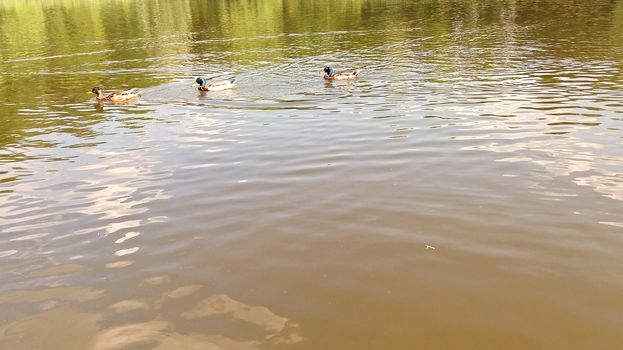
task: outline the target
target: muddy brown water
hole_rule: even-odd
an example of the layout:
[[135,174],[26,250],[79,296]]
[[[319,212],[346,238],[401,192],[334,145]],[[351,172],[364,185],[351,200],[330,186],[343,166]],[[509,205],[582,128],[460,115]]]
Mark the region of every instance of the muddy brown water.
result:
[[[252,1],[136,1],[0,1],[0,349],[565,349],[623,349],[623,1],[359,1]],[[138,103],[99,106],[88,93],[96,84],[108,90],[136,86],[144,91]],[[190,85],[197,75],[213,79],[238,77],[236,90],[200,95]],[[362,68],[357,81],[325,83],[320,72],[327,62],[337,69]]]

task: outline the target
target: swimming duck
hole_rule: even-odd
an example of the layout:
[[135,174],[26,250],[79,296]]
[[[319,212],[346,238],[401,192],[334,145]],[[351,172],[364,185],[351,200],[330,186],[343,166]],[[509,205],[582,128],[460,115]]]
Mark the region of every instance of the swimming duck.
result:
[[332,67],[326,66],[324,69],[324,79],[329,80],[342,80],[353,79],[357,78],[361,70],[349,71],[337,72],[336,73]]
[[225,80],[208,84],[206,79],[199,77],[191,86],[198,86],[198,90],[203,92],[208,91],[218,91],[235,88],[236,84],[236,79]]
[[127,90],[120,91],[116,91],[104,96],[101,87],[94,87],[90,93],[96,94],[96,99],[99,101],[120,102],[129,100],[140,97],[141,92],[138,88],[134,88]]

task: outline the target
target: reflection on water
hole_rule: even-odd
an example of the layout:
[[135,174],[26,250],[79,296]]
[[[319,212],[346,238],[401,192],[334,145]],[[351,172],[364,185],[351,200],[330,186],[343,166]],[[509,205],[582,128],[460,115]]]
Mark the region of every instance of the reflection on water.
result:
[[[623,221],[623,72],[623,1],[341,1],[136,1],[0,0],[0,295],[0,348],[15,349],[322,349],[331,348],[618,349],[622,343],[623,275],[620,271]],[[87,93],[95,84],[111,89],[140,86],[144,97],[132,104],[97,104]],[[189,85],[198,75],[213,79],[237,76],[238,89],[201,95]],[[322,68],[326,62],[340,68],[363,68],[360,79],[346,82],[323,82]]]
[[59,300],[82,301],[94,299],[101,295],[105,291],[81,287],[54,287],[50,288],[33,290],[17,290],[1,294],[0,297],[0,303],[18,303],[33,302],[33,303],[50,300]]
[[[195,307],[180,316],[189,319],[219,317],[219,324],[227,323],[228,319],[241,321],[262,329],[267,335],[251,340],[236,340],[220,334],[210,334],[209,327],[202,328],[203,334],[177,332],[173,323],[159,318],[144,322],[133,323],[102,329],[101,325],[106,323],[108,312],[91,314],[63,306],[11,323],[0,328],[4,343],[13,349],[25,347],[69,349],[126,349],[147,346],[152,349],[257,349],[268,344],[292,344],[300,342],[302,338],[298,333],[298,325],[290,323],[287,318],[278,316],[265,307],[247,305],[233,299],[226,295],[216,295],[202,301]],[[141,300],[123,300],[108,306],[111,311],[118,313],[159,311]],[[163,303],[155,306],[158,310],[166,306],[166,298]],[[179,295],[174,298],[178,299],[193,294]],[[189,290],[186,286],[178,289]],[[53,298],[52,294],[46,296]]]
[[92,338],[97,333],[97,329],[98,316],[80,311],[74,308],[64,306],[39,313],[34,316],[25,317],[13,323],[0,327],[0,334],[2,334],[3,346],[10,349],[25,349],[29,348],[40,349],[58,349],[79,350],[88,348]]

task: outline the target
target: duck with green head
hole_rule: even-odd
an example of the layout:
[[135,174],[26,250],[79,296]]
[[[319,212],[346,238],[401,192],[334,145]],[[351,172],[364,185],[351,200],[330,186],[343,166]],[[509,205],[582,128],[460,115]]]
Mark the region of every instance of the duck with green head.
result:
[[329,66],[325,66],[323,72],[324,70],[324,79],[327,80],[346,80],[353,79],[357,78],[361,70],[348,71],[336,72],[333,68]]
[[192,86],[198,86],[198,90],[203,92],[212,91],[220,91],[234,88],[236,85],[236,79],[234,78],[228,80],[220,81],[208,84],[207,79],[200,77],[195,80]]

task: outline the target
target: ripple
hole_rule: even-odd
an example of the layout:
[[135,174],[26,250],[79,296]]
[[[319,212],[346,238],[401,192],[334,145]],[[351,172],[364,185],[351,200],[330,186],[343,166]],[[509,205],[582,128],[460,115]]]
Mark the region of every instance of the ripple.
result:
[[115,241],[116,244],[120,244],[124,242],[129,239],[131,239],[140,235],[140,233],[138,232],[129,232],[125,234],[124,237],[120,238]]
[[69,58],[78,56],[93,55],[99,55],[114,52],[114,50],[98,50],[100,51],[86,52],[80,52],[76,53],[59,55],[55,55],[40,57],[32,57],[16,59],[6,61],[7,63],[22,62],[34,61],[49,60],[61,58]]
[[10,239],[10,241],[24,241],[33,240],[44,237],[48,235],[48,233],[42,233],[40,234],[33,234]]
[[82,270],[85,268],[81,265],[75,264],[60,264],[62,265],[57,265],[50,267],[33,271],[28,275],[35,277],[39,277],[56,276],[64,274],[74,273]]
[[124,268],[130,266],[134,264],[134,262],[129,260],[122,260],[124,261],[119,261],[108,263],[104,266],[107,268],[114,269]]
[[44,301],[53,299],[69,301],[84,301],[91,300],[101,297],[105,290],[82,287],[68,287],[56,287],[37,290],[19,290],[0,294],[0,304],[27,303]]
[[139,251],[140,247],[134,247],[132,248],[116,250],[114,254],[117,256],[123,256],[133,254]]
[[16,250],[7,250],[5,251],[0,251],[0,258],[8,257],[14,255],[19,252]]
[[170,292],[167,296],[170,298],[177,299],[186,297],[193,294],[203,287],[200,285],[186,285],[188,286],[183,286],[176,289]]
[[146,278],[139,284],[144,285],[149,285],[156,286],[166,284],[170,282],[171,280],[169,276],[164,275],[162,276],[154,276]]

